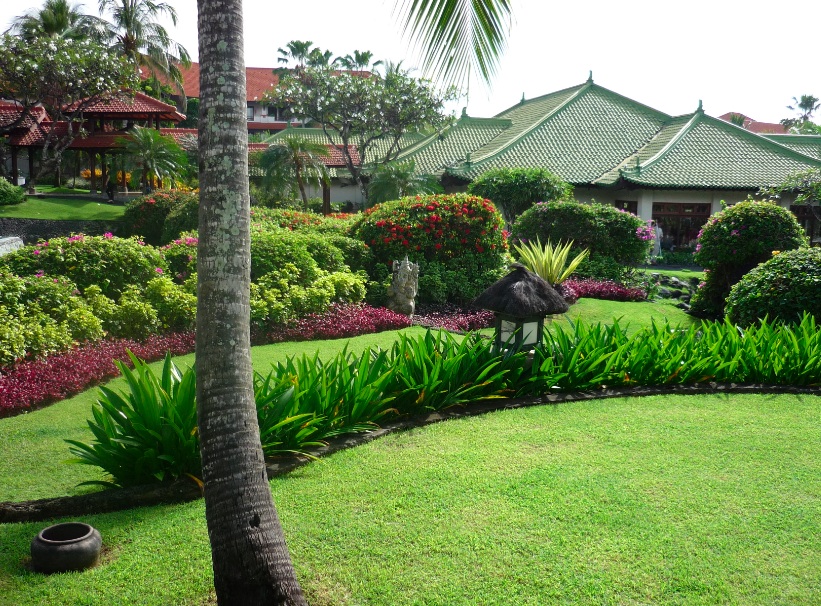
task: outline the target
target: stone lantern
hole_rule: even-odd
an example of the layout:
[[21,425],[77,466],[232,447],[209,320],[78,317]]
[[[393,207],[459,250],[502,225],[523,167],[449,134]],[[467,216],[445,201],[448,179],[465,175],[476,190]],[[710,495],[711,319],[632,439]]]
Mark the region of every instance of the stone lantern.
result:
[[475,306],[495,312],[495,347],[500,351],[505,347],[528,350],[535,348],[542,341],[545,316],[567,312],[569,307],[565,300],[543,279],[520,264],[511,264],[512,272],[489,287],[474,300]]

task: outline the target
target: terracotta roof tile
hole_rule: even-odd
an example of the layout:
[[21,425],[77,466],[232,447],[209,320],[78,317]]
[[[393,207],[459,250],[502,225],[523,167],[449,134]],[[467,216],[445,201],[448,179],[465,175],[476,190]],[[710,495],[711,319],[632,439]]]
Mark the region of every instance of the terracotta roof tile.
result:
[[718,117],[719,119],[732,123],[732,117],[737,115],[743,117],[743,128],[752,132],[760,134],[785,134],[790,131],[783,125],[779,123],[775,123],[759,122],[740,113],[736,112],[728,112]]
[[[274,68],[264,67],[246,67],[246,75],[247,101],[260,101],[267,90],[273,87],[278,83],[279,79],[277,75],[272,72]],[[178,66],[182,75],[184,92],[187,97],[200,98],[200,92],[199,86],[200,68],[199,63],[192,63],[190,67]]]

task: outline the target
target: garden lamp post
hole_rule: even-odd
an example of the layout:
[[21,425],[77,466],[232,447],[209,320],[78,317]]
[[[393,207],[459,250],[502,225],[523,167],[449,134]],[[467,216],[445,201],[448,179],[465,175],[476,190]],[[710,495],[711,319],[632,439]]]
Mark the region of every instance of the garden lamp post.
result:
[[499,351],[506,347],[511,347],[516,350],[523,349],[532,349],[542,342],[545,316],[566,312],[569,308],[566,302],[546,281],[520,264],[515,263],[511,265],[513,271],[489,287],[474,300],[475,306],[495,312],[495,347]]

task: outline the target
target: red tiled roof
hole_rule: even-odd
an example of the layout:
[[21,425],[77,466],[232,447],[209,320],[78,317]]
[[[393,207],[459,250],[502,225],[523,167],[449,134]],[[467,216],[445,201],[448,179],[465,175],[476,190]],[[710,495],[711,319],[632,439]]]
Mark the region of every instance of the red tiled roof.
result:
[[[345,168],[346,164],[342,152],[342,146],[331,145],[327,145],[329,156],[323,160],[325,165],[329,168]],[[266,143],[248,143],[249,152],[264,152],[270,145]],[[361,165],[361,160],[356,146],[349,146],[350,155],[352,160],[355,165]]]
[[162,120],[169,120],[177,122],[184,120],[185,116],[177,112],[175,107],[153,98],[141,92],[135,92],[132,97],[116,97],[109,99],[102,99],[84,108],[83,113],[90,117],[105,117],[119,119],[145,119],[159,115]]
[[[246,75],[247,101],[261,101],[265,92],[278,84],[279,79],[277,75],[272,72],[274,68],[264,67],[246,67]],[[184,89],[186,97],[200,98],[199,81],[200,72],[198,63],[192,63],[190,69],[183,66],[178,66],[182,75]]]
[[[23,107],[18,102],[0,101],[0,127],[4,127],[12,124],[19,117]],[[37,106],[30,109],[30,115],[25,118],[15,129],[28,129],[34,126],[35,122],[50,121],[50,119],[41,106]]]
[[751,132],[762,134],[787,134],[789,131],[785,126],[779,123],[775,123],[759,122],[755,120],[737,112],[727,112],[718,118],[727,122],[732,122],[732,117],[736,115],[743,117],[743,128]]

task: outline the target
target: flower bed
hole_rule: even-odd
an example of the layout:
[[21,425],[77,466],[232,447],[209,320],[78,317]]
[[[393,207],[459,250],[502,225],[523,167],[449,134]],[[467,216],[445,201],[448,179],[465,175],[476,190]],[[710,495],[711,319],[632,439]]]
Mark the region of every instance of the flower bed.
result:
[[560,294],[571,304],[576,302],[579,298],[584,297],[598,299],[628,302],[645,301],[647,297],[646,290],[639,288],[626,287],[615,282],[605,280],[583,279],[585,280],[568,279],[559,286]]
[[491,311],[479,309],[445,304],[447,305],[435,305],[421,306],[413,318],[413,324],[433,328],[442,328],[449,331],[465,332],[487,328],[493,326],[494,315]]
[[274,343],[279,342],[345,338],[389,330],[395,330],[408,327],[411,323],[408,317],[384,308],[377,308],[362,304],[332,304],[327,312],[319,314],[310,314],[289,325],[278,327],[266,334],[265,342]]

